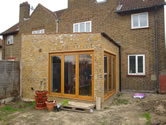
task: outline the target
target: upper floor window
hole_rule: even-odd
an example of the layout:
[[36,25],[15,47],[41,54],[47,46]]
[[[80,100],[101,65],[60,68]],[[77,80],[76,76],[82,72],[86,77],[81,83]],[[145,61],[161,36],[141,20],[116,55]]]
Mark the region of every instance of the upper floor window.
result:
[[41,30],[36,30],[32,31],[32,34],[45,34],[45,29],[39,29]]
[[144,12],[146,13],[132,14],[131,17],[131,27],[132,29],[143,28],[149,27],[149,21],[148,16],[148,12]]
[[14,43],[14,39],[13,35],[11,35],[7,37],[7,44],[9,45]]
[[99,3],[106,2],[108,0],[96,0],[98,4]]
[[90,21],[86,21],[88,22],[82,22],[73,24],[73,32],[92,32],[92,22]]
[[139,54],[141,55],[128,55],[128,74],[131,75],[145,75],[145,55],[143,54]]

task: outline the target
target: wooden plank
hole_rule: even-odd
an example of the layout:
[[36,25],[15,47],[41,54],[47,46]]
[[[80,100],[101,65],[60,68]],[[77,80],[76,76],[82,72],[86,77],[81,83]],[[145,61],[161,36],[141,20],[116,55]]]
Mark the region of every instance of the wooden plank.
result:
[[64,110],[71,111],[84,112],[90,112],[90,110],[95,108],[95,104],[86,103],[78,102],[71,102],[70,100],[69,105],[65,106],[62,106],[63,111]]

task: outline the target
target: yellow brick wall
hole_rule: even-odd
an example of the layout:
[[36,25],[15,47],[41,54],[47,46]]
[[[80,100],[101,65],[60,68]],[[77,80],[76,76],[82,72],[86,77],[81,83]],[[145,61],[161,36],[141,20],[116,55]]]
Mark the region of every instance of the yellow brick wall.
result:
[[118,57],[119,59],[118,47],[113,44],[102,36],[101,35],[100,33],[92,34],[93,33],[86,34],[88,33],[84,33],[80,34],[61,34],[39,35],[23,35],[22,38],[22,47],[21,51],[22,55],[21,57],[22,67],[22,83],[23,98],[33,99],[34,98],[33,94],[34,94],[30,87],[32,87],[36,90],[40,89],[39,88],[40,82],[44,79],[46,79],[46,86],[47,84],[46,90],[48,90],[48,68],[49,54],[50,52],[63,51],[74,51],[90,49],[94,50],[94,101],[96,96],[101,97],[103,101],[104,99],[104,49],[111,51],[117,55],[117,65],[116,63],[117,73],[116,77],[117,85],[117,89],[118,91],[119,79],[119,62]]

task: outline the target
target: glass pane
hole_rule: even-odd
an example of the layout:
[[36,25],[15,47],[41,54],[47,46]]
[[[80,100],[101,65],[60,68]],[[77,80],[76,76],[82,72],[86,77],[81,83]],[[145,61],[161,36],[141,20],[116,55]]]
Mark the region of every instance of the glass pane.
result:
[[136,73],[136,61],[135,56],[129,56],[129,73]]
[[85,32],[85,23],[80,23],[80,32]]
[[52,92],[61,93],[61,57],[59,56],[54,56],[52,57],[51,58],[51,64],[52,62],[51,67],[51,74],[52,80],[51,78],[52,82],[51,80],[51,86]]
[[67,94],[75,94],[75,66],[76,68],[75,63],[75,56],[73,55],[67,55],[69,56],[64,56],[64,72],[65,70],[64,75],[64,93]]
[[90,32],[90,22],[87,22],[86,25],[86,32]]
[[143,56],[138,56],[138,73],[143,73]]
[[113,84],[113,89],[115,89],[115,83],[116,85],[115,80],[115,72],[116,74],[115,70],[116,66],[115,68],[115,57],[113,57],[113,59],[112,64],[113,62],[112,67],[112,83],[113,81],[112,86]]
[[80,55],[79,58],[79,95],[84,96],[92,96],[92,56],[90,55]]
[[111,76],[112,75],[111,72],[112,74],[111,69],[112,71],[111,67],[112,61],[111,63],[112,60],[110,55],[109,57],[109,91],[111,91],[111,79],[112,81]]
[[144,27],[148,25],[147,23],[148,17],[147,19],[147,14],[141,14],[140,17],[140,26],[143,27]]
[[104,56],[104,94],[108,93],[107,92],[107,56]]
[[74,32],[78,32],[78,24],[75,24],[74,27]]
[[135,15],[133,17],[133,27],[138,27],[139,25],[138,21],[138,17],[139,16]]

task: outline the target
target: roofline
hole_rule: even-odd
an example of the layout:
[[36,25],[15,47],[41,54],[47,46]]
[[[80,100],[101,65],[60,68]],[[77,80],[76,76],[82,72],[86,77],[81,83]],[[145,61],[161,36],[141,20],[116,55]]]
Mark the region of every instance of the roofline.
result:
[[111,42],[115,45],[119,47],[120,49],[120,45],[116,42],[110,37],[105,33],[103,32],[100,34],[105,38]]
[[10,35],[15,34],[19,32],[19,30],[17,31],[15,31],[7,33],[1,33],[0,35]]
[[122,11],[118,10],[114,11],[117,13],[122,13],[134,11],[146,9],[150,9],[156,7],[158,7],[166,5],[166,3],[163,3],[163,4],[151,6],[149,7],[138,8],[126,10]]

